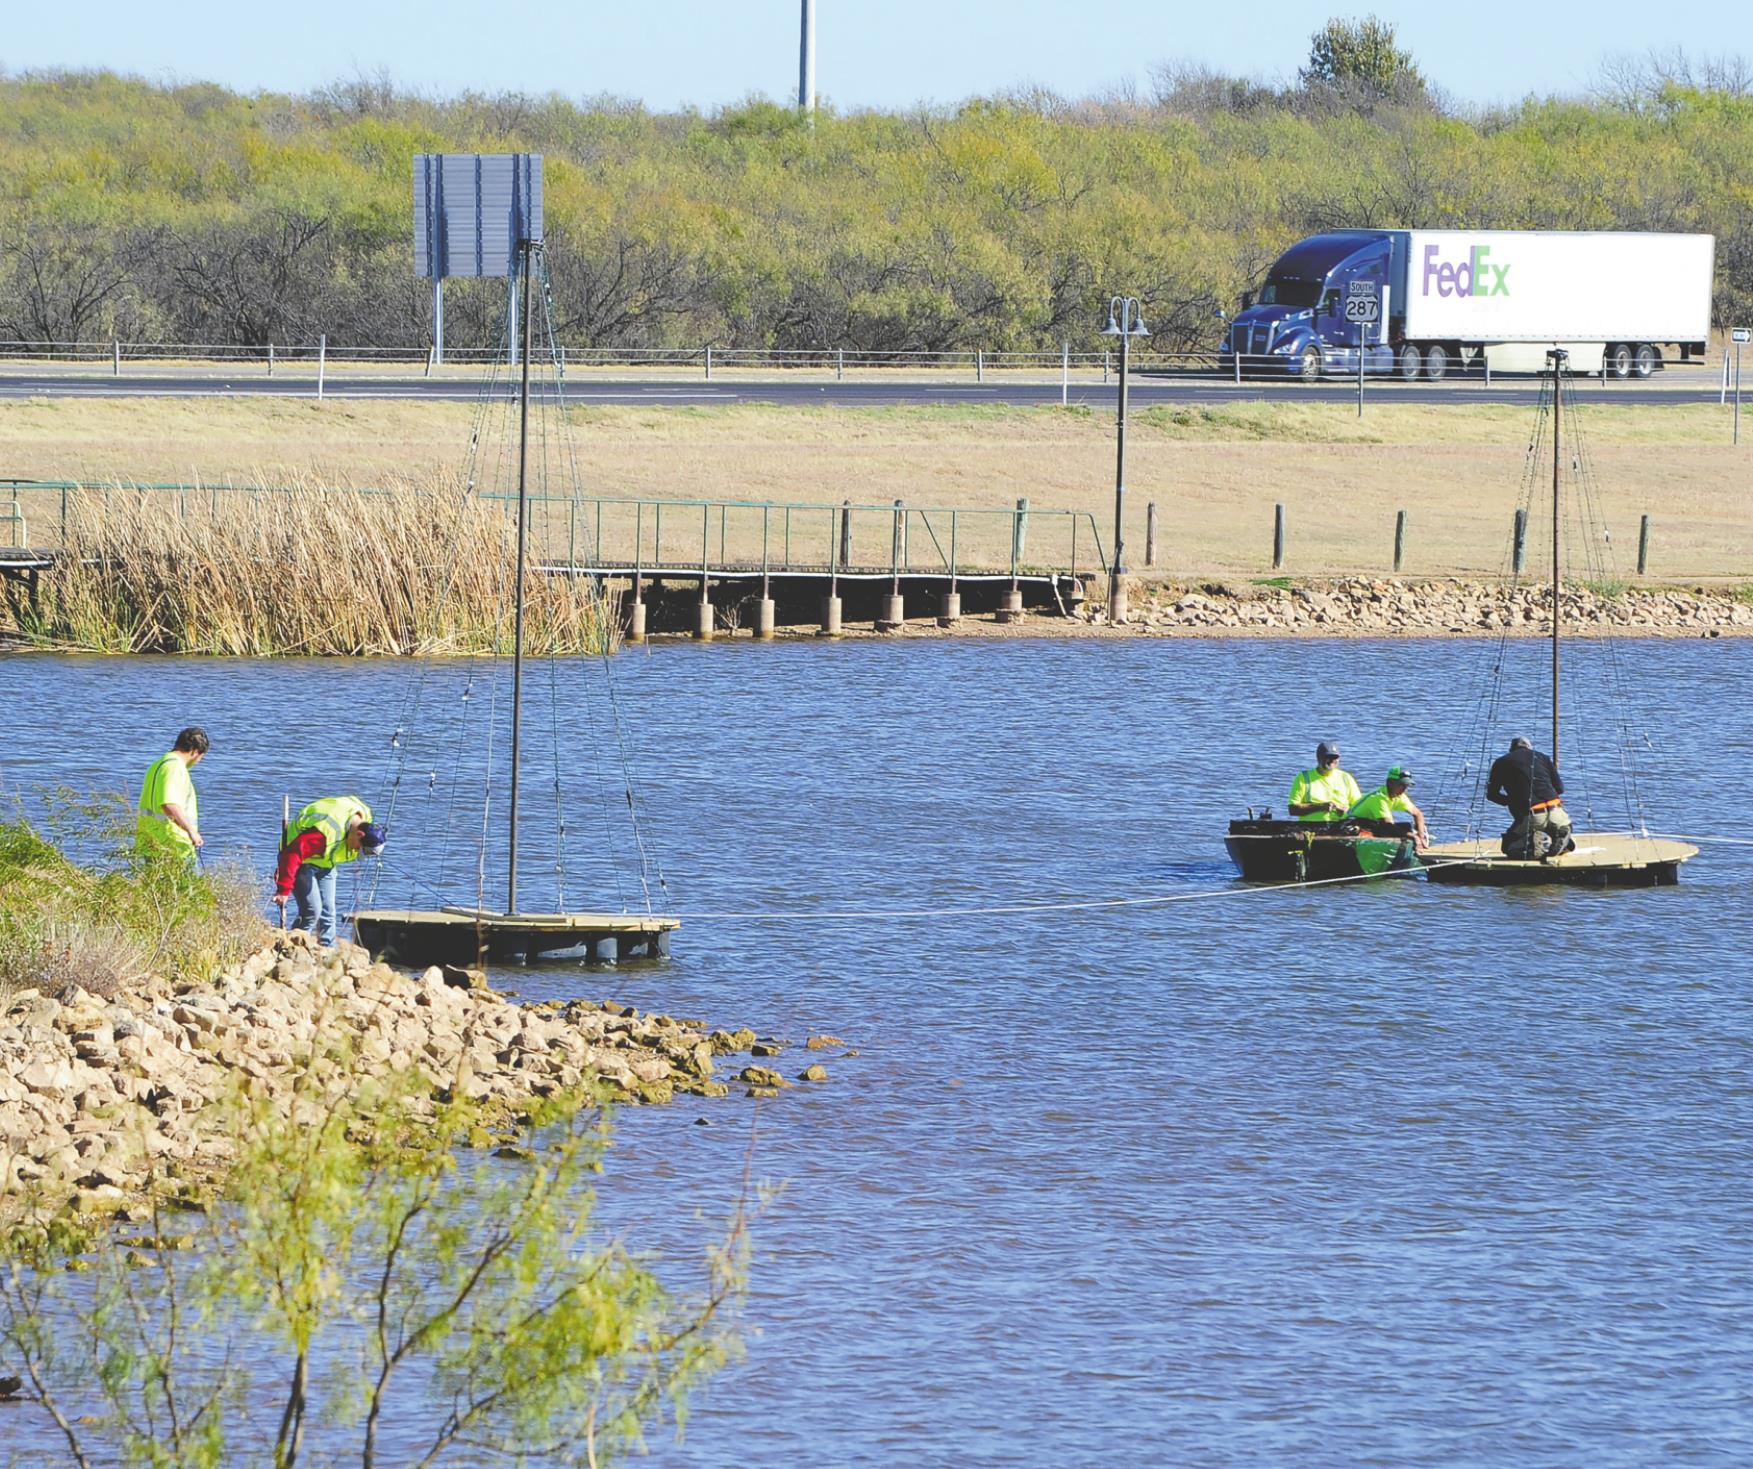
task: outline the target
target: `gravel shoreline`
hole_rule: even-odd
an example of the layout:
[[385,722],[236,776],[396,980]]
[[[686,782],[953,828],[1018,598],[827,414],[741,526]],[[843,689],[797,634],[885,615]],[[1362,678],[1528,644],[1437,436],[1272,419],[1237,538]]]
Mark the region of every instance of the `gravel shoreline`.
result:
[[[349,943],[319,951],[303,933],[283,934],[208,984],[173,984],[152,978],[105,999],[72,985],[53,997],[25,988],[0,999],[0,1226],[65,1210],[87,1215],[125,1214],[150,1192],[194,1200],[209,1198],[223,1176],[231,1145],[224,1109],[214,1105],[237,1088],[285,1100],[315,1055],[346,1054],[354,1077],[418,1074],[430,1094],[412,1099],[414,1118],[433,1116],[440,1101],[457,1096],[478,1103],[486,1143],[515,1148],[524,1110],[533,1099],[596,1082],[616,1101],[660,1103],[682,1094],[722,1098],[731,1087],[714,1076],[717,1058],[743,1053],[776,1059],[785,1043],[758,1039],[753,1029],[711,1030],[701,1021],[638,1012],[611,1002],[553,1001],[525,1005],[491,990],[475,971],[432,968],[417,976],[372,961],[367,951]],[[773,1096],[794,1083],[769,1065],[749,1064],[734,1073],[752,1096]],[[797,1081],[826,1081],[826,1068],[813,1056]],[[841,1044],[830,1037],[813,1037],[812,1053]]]

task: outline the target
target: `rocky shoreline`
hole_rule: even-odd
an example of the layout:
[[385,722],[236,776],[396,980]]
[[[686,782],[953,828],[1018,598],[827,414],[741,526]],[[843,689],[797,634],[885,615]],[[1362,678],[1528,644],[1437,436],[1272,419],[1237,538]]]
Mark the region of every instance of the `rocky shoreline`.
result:
[[[1544,635],[1549,632],[1550,587],[1537,584],[1507,585],[1492,582],[1410,581],[1355,577],[1285,585],[1208,582],[1193,585],[1139,584],[1132,589],[1128,626],[1134,633],[1340,637]],[[1753,604],[1731,588],[1628,587],[1603,591],[1579,584],[1561,589],[1561,614],[1566,632],[1574,635],[1693,636],[1753,635]],[[1091,604],[1076,615],[1080,621],[1105,625],[1105,608]]]
[[[478,972],[433,967],[417,977],[374,961],[351,943],[320,951],[297,933],[283,934],[209,983],[142,982],[106,1000],[72,985],[53,997],[28,988],[0,998],[0,1224],[68,1209],[84,1215],[124,1214],[153,1187],[190,1200],[206,1198],[223,1175],[231,1144],[218,1102],[238,1088],[269,1099],[289,1095],[314,1055],[343,1055],[357,1077],[404,1073],[419,1076],[430,1091],[410,1104],[414,1117],[433,1116],[440,1102],[457,1096],[479,1104],[483,1143],[516,1154],[521,1116],[533,1099],[597,1082],[617,1101],[664,1102],[679,1094],[725,1097],[731,1086],[715,1077],[717,1058],[744,1053],[771,1062],[785,1047],[748,1029],[711,1030],[703,1023],[582,1000],[525,1004],[489,989]],[[773,1096],[793,1084],[770,1065],[748,1064],[733,1074],[752,1096]],[[815,1056],[796,1080],[824,1082],[828,1071]],[[812,1037],[812,1053],[842,1044],[831,1037]]]

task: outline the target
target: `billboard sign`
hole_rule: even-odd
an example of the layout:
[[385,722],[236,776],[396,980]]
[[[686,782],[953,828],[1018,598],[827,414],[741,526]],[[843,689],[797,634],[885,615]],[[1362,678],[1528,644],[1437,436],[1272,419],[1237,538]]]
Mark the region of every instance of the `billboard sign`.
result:
[[414,249],[416,275],[427,278],[504,277],[514,274],[518,249],[522,241],[542,239],[543,179],[541,154],[418,154],[413,159]]

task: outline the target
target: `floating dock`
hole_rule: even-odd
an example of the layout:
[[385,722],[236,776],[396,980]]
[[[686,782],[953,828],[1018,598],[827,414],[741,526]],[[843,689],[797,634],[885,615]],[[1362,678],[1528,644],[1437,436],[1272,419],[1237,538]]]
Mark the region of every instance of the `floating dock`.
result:
[[1430,882],[1490,886],[1561,885],[1603,888],[1677,885],[1679,865],[1698,854],[1698,849],[1684,842],[1622,833],[1573,833],[1576,849],[1546,861],[1504,857],[1497,841],[1482,838],[1467,842],[1434,844],[1421,853]]
[[671,932],[680,927],[680,919],[664,916],[590,913],[506,913],[462,907],[447,907],[436,910],[371,910],[356,913],[353,918],[358,941],[376,956],[392,963],[418,968],[434,964],[475,965],[488,961],[515,964],[570,960],[606,964],[637,958],[656,958],[669,954]]

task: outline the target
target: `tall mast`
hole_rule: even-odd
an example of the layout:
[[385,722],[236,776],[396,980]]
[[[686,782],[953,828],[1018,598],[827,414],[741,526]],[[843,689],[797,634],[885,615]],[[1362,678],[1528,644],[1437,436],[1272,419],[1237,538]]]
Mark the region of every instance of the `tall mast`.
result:
[[521,723],[521,690],[524,640],[524,604],[527,522],[527,465],[530,365],[531,356],[528,327],[535,241],[520,241],[520,268],[523,274],[523,319],[527,336],[521,356],[520,419],[518,474],[516,563],[514,599],[514,645],[511,740],[511,762],[508,857],[507,915],[517,913],[517,851]]
[[1562,368],[1567,356],[1565,349],[1554,348],[1550,353],[1553,366],[1553,477],[1552,516],[1551,663],[1552,667],[1551,686],[1551,757],[1555,767],[1559,762],[1560,726],[1560,497]]

